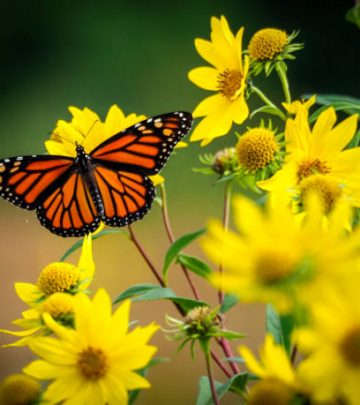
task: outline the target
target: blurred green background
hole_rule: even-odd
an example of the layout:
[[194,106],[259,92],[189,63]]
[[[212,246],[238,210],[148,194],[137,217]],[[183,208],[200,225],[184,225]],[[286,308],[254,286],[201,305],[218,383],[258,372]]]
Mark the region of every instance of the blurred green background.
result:
[[[305,43],[305,48],[290,65],[289,78],[294,98],[306,93],[337,93],[359,97],[360,35],[358,29],[345,21],[344,14],[353,2],[341,0],[291,2],[285,1],[241,1],[236,0],[167,2],[163,1],[105,1],[65,2],[37,1],[1,1],[0,30],[0,77],[1,157],[44,152],[43,142],[47,139],[58,119],[70,119],[67,106],[89,107],[104,117],[109,107],[116,102],[127,114],[132,112],[153,115],[181,109],[191,111],[207,93],[197,88],[187,80],[187,72],[192,68],[204,64],[192,45],[195,37],[210,38],[210,16],[226,15],[234,31],[245,25],[245,47],[254,31],[264,27],[278,27],[290,32],[300,30],[298,40]],[[1,283],[0,328],[9,328],[11,320],[16,319],[25,308],[14,293],[13,285],[15,281],[35,282],[39,272],[47,263],[58,260],[74,240],[56,237],[38,224],[34,213],[20,210],[0,200]],[[177,236],[202,227],[209,217],[221,217],[222,186],[213,184],[211,179],[191,172],[191,168],[199,165],[197,155],[204,151],[196,144],[173,155],[163,172],[166,177],[173,228]],[[154,281],[139,255],[124,237],[113,235],[96,241],[93,248],[98,271],[92,288],[105,287],[113,297],[132,284]],[[186,349],[169,363],[159,366],[150,373],[153,388],[139,397],[138,404],[195,404],[198,377],[206,372],[200,355],[192,362]],[[154,205],[152,211],[134,228],[157,266],[161,266],[163,255],[168,246],[158,206]],[[253,348],[259,344],[263,335],[263,307],[248,304],[230,314],[230,326],[246,333]],[[33,358],[27,349],[0,348],[0,377],[19,370]],[[156,320],[164,326],[164,313],[176,315],[169,304],[134,304],[132,318],[145,323]],[[280,101],[281,92],[275,76],[258,82],[273,99]],[[177,346],[166,341],[160,331],[156,339],[160,356],[173,356]],[[189,295],[178,269],[173,268],[171,278],[172,285],[180,294]],[[214,151],[234,141],[232,137],[216,140],[206,151]],[[202,286],[201,293],[215,304],[215,296],[207,286]],[[0,334],[0,343],[10,342],[11,338]],[[189,253],[202,254],[195,245],[189,249]],[[237,403],[230,395],[223,403]]]

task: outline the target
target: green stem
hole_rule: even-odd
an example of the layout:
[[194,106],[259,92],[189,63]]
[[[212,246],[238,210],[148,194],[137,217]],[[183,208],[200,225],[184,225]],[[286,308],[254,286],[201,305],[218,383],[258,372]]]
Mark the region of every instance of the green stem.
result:
[[253,85],[250,86],[252,87],[250,87],[253,93],[254,93],[268,106],[276,110],[277,111],[277,115],[285,121],[286,119],[286,117],[284,113],[257,87]]
[[287,78],[286,72],[282,63],[277,62],[276,65],[276,70],[278,74],[283,90],[285,98],[286,103],[290,104],[291,102],[291,97],[289,85]]

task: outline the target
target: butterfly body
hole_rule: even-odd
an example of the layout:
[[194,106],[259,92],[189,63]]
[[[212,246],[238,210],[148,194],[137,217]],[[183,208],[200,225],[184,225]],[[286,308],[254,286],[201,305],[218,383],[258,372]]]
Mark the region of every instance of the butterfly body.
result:
[[101,221],[110,226],[125,226],[143,217],[149,210],[155,195],[154,187],[148,176],[156,174],[164,165],[175,145],[190,129],[192,119],[191,114],[184,112],[175,112],[147,119],[109,138],[91,151],[86,151],[82,145],[73,145],[76,150],[76,157],[47,155],[16,157],[0,160],[0,196],[22,208],[31,210],[35,209],[40,223],[54,233],[61,236],[80,236],[96,230]]

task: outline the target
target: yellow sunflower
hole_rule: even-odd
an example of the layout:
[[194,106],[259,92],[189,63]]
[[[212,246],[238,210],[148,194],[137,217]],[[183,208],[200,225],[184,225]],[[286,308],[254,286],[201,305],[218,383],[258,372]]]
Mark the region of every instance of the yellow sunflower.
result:
[[303,389],[300,383],[297,375],[283,346],[275,344],[273,337],[269,334],[266,334],[264,345],[260,348],[260,361],[257,360],[248,347],[243,345],[239,347],[240,354],[244,360],[249,371],[261,378],[261,381],[256,383],[252,386],[248,395],[248,399],[247,403],[250,405],[270,403],[285,404],[290,404],[293,397]]
[[246,79],[249,68],[248,56],[242,57],[242,47],[243,27],[234,36],[225,17],[219,18],[211,17],[211,42],[198,38],[194,41],[198,53],[214,67],[198,67],[189,72],[188,77],[196,85],[206,90],[216,91],[216,94],[206,98],[197,106],[193,113],[194,118],[204,117],[196,127],[191,136],[190,141],[201,141],[202,146],[207,145],[215,138],[227,134],[231,129],[233,122],[240,124],[248,117],[249,111],[245,98]]
[[130,300],[125,301],[112,315],[111,301],[109,296],[104,290],[100,289],[91,301],[85,294],[76,295],[75,329],[66,328],[53,320],[49,314],[44,314],[44,321],[57,337],[40,337],[29,342],[29,348],[43,359],[34,361],[24,368],[23,372],[40,380],[51,380],[43,395],[43,399],[49,404],[55,404],[60,403],[68,405],[86,404],[91,405],[126,405],[128,401],[128,390],[151,387],[149,382],[135,371],[148,365],[157,348],[148,344],[149,340],[159,327],[154,324],[144,327],[137,327],[129,332],[128,328],[129,322]]
[[269,203],[265,212],[258,206],[241,195],[234,199],[234,219],[239,232],[225,231],[219,221],[214,220],[209,223],[207,233],[202,240],[202,246],[208,256],[217,264],[222,263],[224,267],[224,272],[214,274],[210,281],[227,292],[237,294],[244,302],[270,302],[282,313],[293,311],[300,305],[306,307],[311,299],[320,294],[324,285],[332,282],[340,287],[350,276],[359,281],[359,254],[360,232],[347,235],[343,228],[344,218],[348,218],[350,209],[340,204],[329,217],[327,227],[324,226],[322,205],[317,198],[311,199],[306,220],[302,224],[287,205]]
[[321,113],[311,130],[308,120],[308,111],[309,103],[301,105],[293,105],[287,106],[288,111],[296,112],[296,118],[287,120],[285,132],[286,152],[285,164],[274,176],[267,180],[257,182],[258,187],[273,193],[287,192],[289,196],[298,202],[303,203],[303,198],[310,191],[316,191],[324,202],[325,207],[332,209],[335,203],[342,200],[355,207],[360,207],[360,147],[345,149],[355,134],[357,125],[358,115],[354,114],[335,126],[336,118],[335,110],[331,107]]
[[345,403],[351,405],[358,405],[360,396],[360,305],[358,283],[348,283],[346,288],[339,289],[337,285],[323,290],[323,294],[316,300],[312,302],[311,321],[309,325],[295,332],[295,340],[305,357],[299,366],[299,376],[310,389],[314,399],[322,403],[333,403],[334,399],[338,398],[340,403]]
[[14,284],[16,292],[22,301],[31,306],[33,306],[41,302],[47,297],[56,292],[68,292],[73,293],[86,290],[92,280],[95,270],[95,265],[92,254],[92,233],[84,236],[82,247],[81,255],[77,266],[66,262],[57,262],[51,263],[44,268],[40,274],[36,284],[19,282]]

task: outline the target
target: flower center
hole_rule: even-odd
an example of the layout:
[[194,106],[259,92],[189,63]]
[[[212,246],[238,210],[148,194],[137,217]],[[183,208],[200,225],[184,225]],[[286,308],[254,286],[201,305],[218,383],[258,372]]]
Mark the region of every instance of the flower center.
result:
[[313,175],[309,177],[302,180],[299,186],[300,190],[300,199],[303,203],[309,194],[310,193],[316,193],[320,198],[324,206],[325,214],[331,211],[341,195],[342,191],[337,182],[332,179],[327,177],[323,175]]
[[331,171],[330,167],[326,165],[326,162],[322,162],[318,159],[315,159],[311,160],[307,160],[300,163],[297,170],[297,177],[300,182],[303,178],[308,177],[314,174],[327,174]]
[[340,345],[340,349],[342,354],[345,359],[350,365],[355,367],[360,368],[360,325],[352,330],[345,336]]
[[68,325],[68,324],[72,325],[73,321],[74,307],[73,296],[67,293],[58,292],[49,296],[45,301],[42,306],[42,311],[50,314],[55,320],[59,321],[64,324]]
[[273,131],[265,128],[254,128],[247,131],[239,140],[236,146],[238,156],[240,164],[251,172],[263,168],[274,159],[274,154],[279,150]]
[[74,265],[67,263],[57,262],[59,263],[52,263],[45,267],[40,274],[37,284],[40,290],[46,295],[50,295],[56,292],[66,292],[70,290],[76,286],[80,279],[81,275],[79,271]]
[[218,75],[218,88],[222,95],[232,100],[236,99],[240,95],[239,91],[241,87],[242,75],[240,71],[236,70],[231,70],[227,69]]
[[94,348],[90,346],[79,354],[79,355],[77,364],[82,375],[88,380],[95,381],[105,376],[108,369],[108,358],[104,352],[100,349]]
[[41,391],[41,385],[38,381],[31,377],[23,374],[13,374],[9,376],[2,382],[0,390],[1,404],[16,405],[24,405],[36,403],[39,398]]
[[272,60],[279,54],[283,51],[288,41],[287,33],[278,29],[267,28],[258,31],[255,33],[249,43],[248,50],[250,57],[256,60]]
[[255,267],[255,273],[259,280],[264,284],[271,284],[276,283],[283,280],[289,276],[296,268],[299,262],[298,255],[294,252],[285,252],[282,250],[278,250],[274,249],[261,252],[258,255]]
[[279,380],[273,378],[269,378],[261,381],[257,383],[251,388],[247,403],[249,405],[289,405],[295,393],[293,391],[290,387]]

